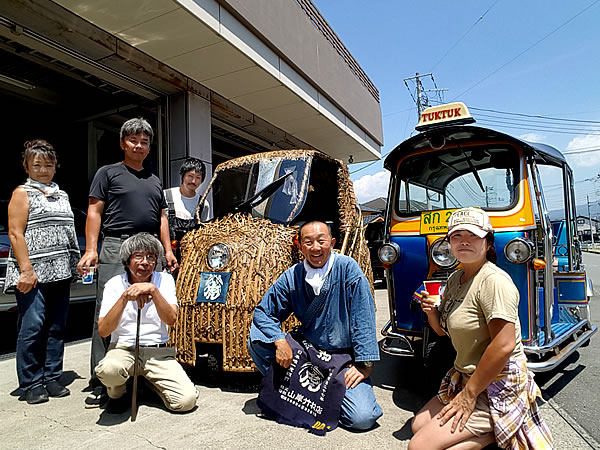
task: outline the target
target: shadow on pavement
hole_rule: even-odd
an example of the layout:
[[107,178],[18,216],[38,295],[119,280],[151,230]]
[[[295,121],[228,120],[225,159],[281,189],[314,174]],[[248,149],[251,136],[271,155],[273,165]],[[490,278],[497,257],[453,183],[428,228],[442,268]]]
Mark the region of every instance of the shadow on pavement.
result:
[[[68,386],[73,383],[77,379],[83,379],[77,372],[73,371],[65,371],[59,379],[59,383],[64,386]],[[24,401],[23,392],[21,388],[18,387],[11,391],[9,395],[15,397],[20,397],[18,398],[20,401]]]
[[535,374],[535,380],[542,392],[543,397],[546,401],[552,398],[557,394],[580,374],[587,366],[580,364],[570,368],[581,358],[579,352],[574,352],[561,364],[555,369],[549,372],[543,372]]
[[257,404],[257,398],[254,398],[246,401],[242,410],[246,415],[256,415],[261,413],[261,411]]
[[392,433],[393,437],[401,441],[408,441],[412,438],[413,434],[411,428],[412,419],[406,422],[402,427],[402,428]]
[[208,365],[207,358],[202,356],[198,358],[195,366],[183,366],[186,372],[194,384],[212,388],[219,388],[222,392],[245,393],[259,393],[262,376],[259,372],[252,373],[240,372],[226,372],[221,370],[217,373],[209,369]]

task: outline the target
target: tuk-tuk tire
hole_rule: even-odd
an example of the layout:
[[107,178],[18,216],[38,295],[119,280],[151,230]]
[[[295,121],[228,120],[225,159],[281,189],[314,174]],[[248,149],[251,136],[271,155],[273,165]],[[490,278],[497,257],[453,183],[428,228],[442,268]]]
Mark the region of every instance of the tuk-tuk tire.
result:
[[435,381],[440,381],[446,373],[453,365],[456,353],[447,335],[442,337],[437,337],[428,342],[424,354],[423,366],[427,369],[426,371],[431,378],[435,378]]

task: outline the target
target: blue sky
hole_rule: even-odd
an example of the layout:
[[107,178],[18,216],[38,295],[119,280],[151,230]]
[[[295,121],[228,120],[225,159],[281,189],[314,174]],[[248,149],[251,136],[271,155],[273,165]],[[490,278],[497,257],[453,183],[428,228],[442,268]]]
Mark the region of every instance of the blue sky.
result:
[[[431,1],[410,2],[403,0],[312,0],[320,11],[380,91],[384,136],[383,156],[414,132],[417,116],[415,105],[402,79],[416,75],[432,72],[438,88],[446,88],[443,101],[464,101],[468,106],[505,112],[583,121],[597,121],[597,123],[558,121],[475,110],[471,110],[478,124],[529,140],[550,144],[564,152],[581,149],[600,148],[600,25],[600,0],[489,0]],[[386,194],[387,177],[380,161],[363,169],[368,164],[355,164],[350,167],[360,203]],[[597,178],[600,171],[600,151],[586,152],[567,156],[574,171],[576,181]],[[585,204],[587,194],[596,205],[600,199],[600,181],[581,181],[576,186],[577,204]],[[558,203],[560,189],[550,189],[557,183],[551,177],[547,182],[550,207]],[[424,80],[424,88],[435,88],[431,80]]]

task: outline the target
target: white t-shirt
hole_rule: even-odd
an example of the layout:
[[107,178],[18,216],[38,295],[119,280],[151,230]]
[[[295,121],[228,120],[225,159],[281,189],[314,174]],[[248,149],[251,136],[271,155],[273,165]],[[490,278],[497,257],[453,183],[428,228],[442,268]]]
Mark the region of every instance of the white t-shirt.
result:
[[[189,220],[195,217],[195,212],[200,198],[200,194],[198,191],[194,197],[186,197],[182,195],[179,187],[169,189],[172,195],[175,212],[176,217]],[[201,223],[209,220],[209,204],[207,200],[205,200],[200,216]]]
[[[164,343],[169,340],[167,326],[160,318],[153,301],[145,305],[141,312],[140,335],[140,345],[150,345]],[[131,300],[125,308],[118,325],[111,335],[111,343],[117,343],[126,345],[135,346],[135,341],[137,322],[137,303]],[[105,317],[116,303],[123,293],[130,285],[126,273],[111,278],[105,285],[99,317]],[[168,303],[172,305],[177,305],[175,282],[171,274],[163,272],[153,272],[151,281],[159,290]]]

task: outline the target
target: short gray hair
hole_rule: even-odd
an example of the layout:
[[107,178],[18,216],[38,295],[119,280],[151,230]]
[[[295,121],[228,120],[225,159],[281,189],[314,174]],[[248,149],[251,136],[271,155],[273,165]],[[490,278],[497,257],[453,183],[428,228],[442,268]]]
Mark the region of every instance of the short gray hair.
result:
[[127,273],[128,270],[130,259],[134,253],[141,252],[154,255],[158,261],[161,261],[164,256],[164,250],[161,242],[157,238],[150,234],[145,232],[142,232],[127,238],[122,244],[120,248],[120,259]]
[[153,130],[150,124],[143,118],[139,117],[128,120],[122,125],[120,132],[120,140],[124,140],[127,136],[136,135],[141,133],[146,134],[149,138],[151,143],[154,135]]

